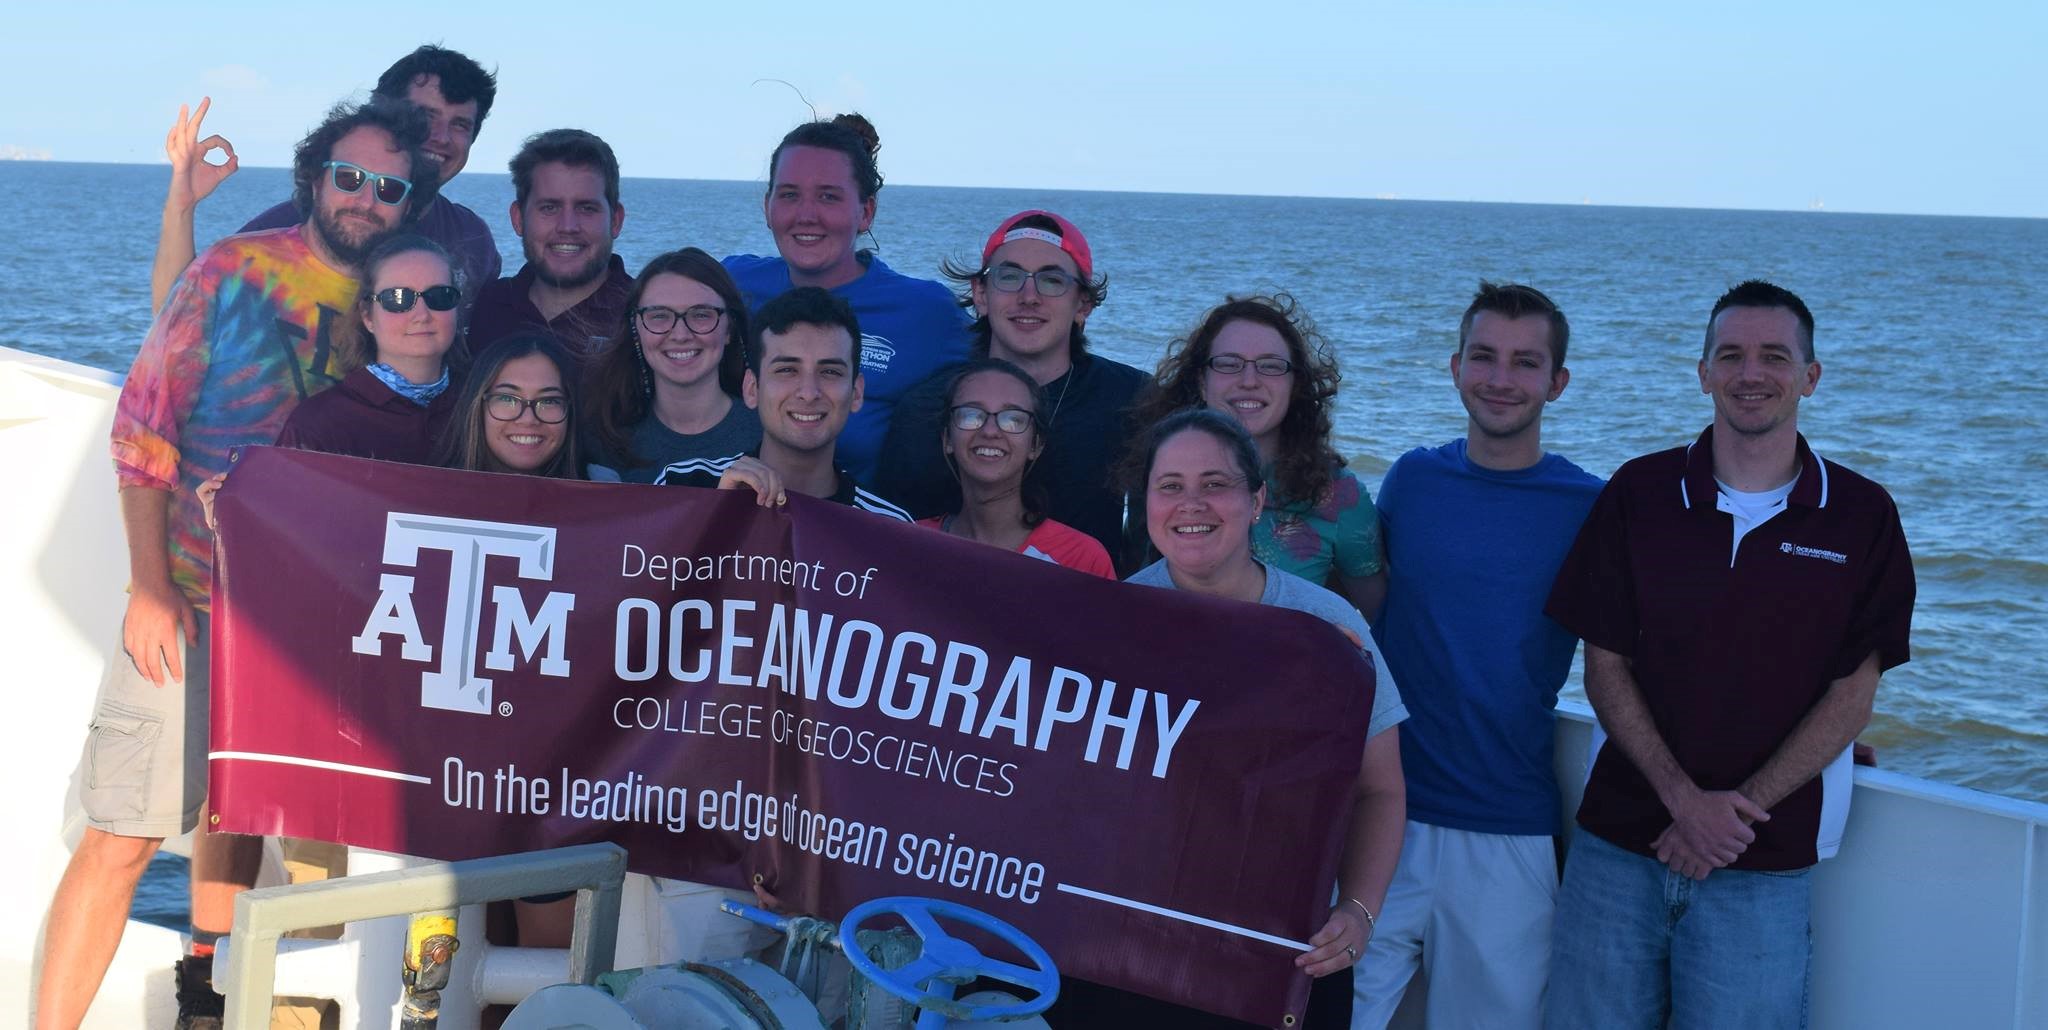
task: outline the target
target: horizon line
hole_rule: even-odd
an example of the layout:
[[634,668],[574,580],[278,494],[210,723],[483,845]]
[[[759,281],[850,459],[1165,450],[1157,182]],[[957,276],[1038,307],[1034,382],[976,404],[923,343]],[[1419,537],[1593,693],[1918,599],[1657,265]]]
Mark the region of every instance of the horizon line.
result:
[[[1823,215],[1843,214],[1882,217],[1910,217],[2048,221],[2048,214],[1988,214],[1930,211],[1877,210],[1819,207],[1736,207],[1675,203],[1655,204],[1599,202],[1588,199],[1573,201],[1424,197],[1382,194],[1368,196],[1263,192],[1225,192],[1169,191],[1128,188],[1083,188],[1054,186],[968,185],[892,181],[887,184],[921,189],[1123,194],[1153,196],[1444,204],[1463,204],[1628,210],[1806,214]],[[3,158],[0,164],[67,164],[142,167],[169,167],[167,159],[145,162],[41,158]],[[621,180],[763,185],[764,180],[621,174]],[[463,175],[490,176],[509,179],[509,172],[466,170]],[[289,171],[289,166],[249,165],[242,168]]]

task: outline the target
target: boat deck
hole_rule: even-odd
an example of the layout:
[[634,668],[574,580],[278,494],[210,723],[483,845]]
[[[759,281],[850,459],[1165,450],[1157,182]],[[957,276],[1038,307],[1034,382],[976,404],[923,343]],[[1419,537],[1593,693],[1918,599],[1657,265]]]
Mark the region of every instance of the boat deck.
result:
[[[117,376],[0,347],[0,466],[13,472],[14,496],[0,506],[0,581],[12,585],[0,602],[0,654],[8,655],[9,685],[17,692],[38,691],[36,701],[0,723],[0,754],[11,790],[0,792],[0,819],[18,834],[0,881],[5,910],[17,914],[0,935],[0,1024],[25,1019],[42,914],[67,856],[62,828],[73,808],[66,795],[107,644],[117,633],[127,566],[106,443]],[[2048,807],[1875,769],[1859,768],[1845,848],[1816,874],[1812,1014],[1815,1027],[2048,1027]],[[169,1026],[169,967],[177,953],[177,933],[132,921],[88,1027]],[[1558,766],[1569,812],[1575,808],[1592,721],[1584,706],[1565,705],[1559,720]]]

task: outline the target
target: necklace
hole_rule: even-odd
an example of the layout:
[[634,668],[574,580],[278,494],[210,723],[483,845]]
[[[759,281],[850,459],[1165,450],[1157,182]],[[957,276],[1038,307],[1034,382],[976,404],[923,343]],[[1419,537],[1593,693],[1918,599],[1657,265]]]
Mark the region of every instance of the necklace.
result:
[[1071,364],[1068,371],[1062,378],[1062,387],[1051,414],[1047,417],[1045,425],[1048,432],[1053,428],[1065,396],[1071,387],[1076,370]]

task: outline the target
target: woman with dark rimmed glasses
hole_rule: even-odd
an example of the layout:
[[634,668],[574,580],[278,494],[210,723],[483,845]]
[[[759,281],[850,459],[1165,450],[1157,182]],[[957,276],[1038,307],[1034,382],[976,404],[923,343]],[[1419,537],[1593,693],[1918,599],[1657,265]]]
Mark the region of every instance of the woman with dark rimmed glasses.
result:
[[759,414],[739,400],[744,371],[748,318],[739,290],[721,263],[693,246],[660,255],[643,267],[626,299],[623,319],[609,348],[593,364],[587,397],[594,463],[617,472],[623,482],[650,483],[671,463],[751,452],[761,443]]
[[940,446],[959,484],[962,500],[959,510],[918,523],[942,531],[1105,578],[1116,578],[1108,554],[1098,541],[1046,516],[1044,490],[1035,474],[1046,443],[1040,420],[1043,410],[1043,392],[1032,377],[1016,365],[1000,359],[980,359],[965,364],[953,379],[947,395]]
[[1332,349],[1291,296],[1281,295],[1233,297],[1207,312],[1192,333],[1171,347],[1156,372],[1157,389],[1136,417],[1140,425],[1154,424],[1177,410],[1204,406],[1237,418],[1255,441],[1272,496],[1252,531],[1251,550],[1258,560],[1340,593],[1370,620],[1377,619],[1385,597],[1386,579],[1378,514],[1369,492],[1333,447],[1331,414],[1340,378]]
[[574,366],[551,333],[526,330],[493,344],[466,373],[466,384],[456,402],[453,422],[440,450],[438,463],[450,468],[571,479],[586,479],[577,448]]
[[421,464],[430,463],[434,447],[449,422],[455,404],[449,356],[456,340],[460,297],[446,250],[424,237],[406,233],[380,242],[365,258],[359,293],[348,315],[338,321],[333,335],[339,366],[350,369],[335,387],[307,399],[294,410],[277,438],[278,445],[362,457]]

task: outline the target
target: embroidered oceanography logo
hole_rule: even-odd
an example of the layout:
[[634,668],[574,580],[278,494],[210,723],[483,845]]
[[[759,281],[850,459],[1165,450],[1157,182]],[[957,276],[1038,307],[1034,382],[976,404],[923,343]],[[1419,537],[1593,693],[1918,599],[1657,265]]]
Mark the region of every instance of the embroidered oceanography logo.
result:
[[1845,555],[1839,552],[1818,548],[1806,547],[1786,541],[1780,544],[1781,553],[1804,557],[1819,558],[1838,564],[1846,564],[1847,559]]

